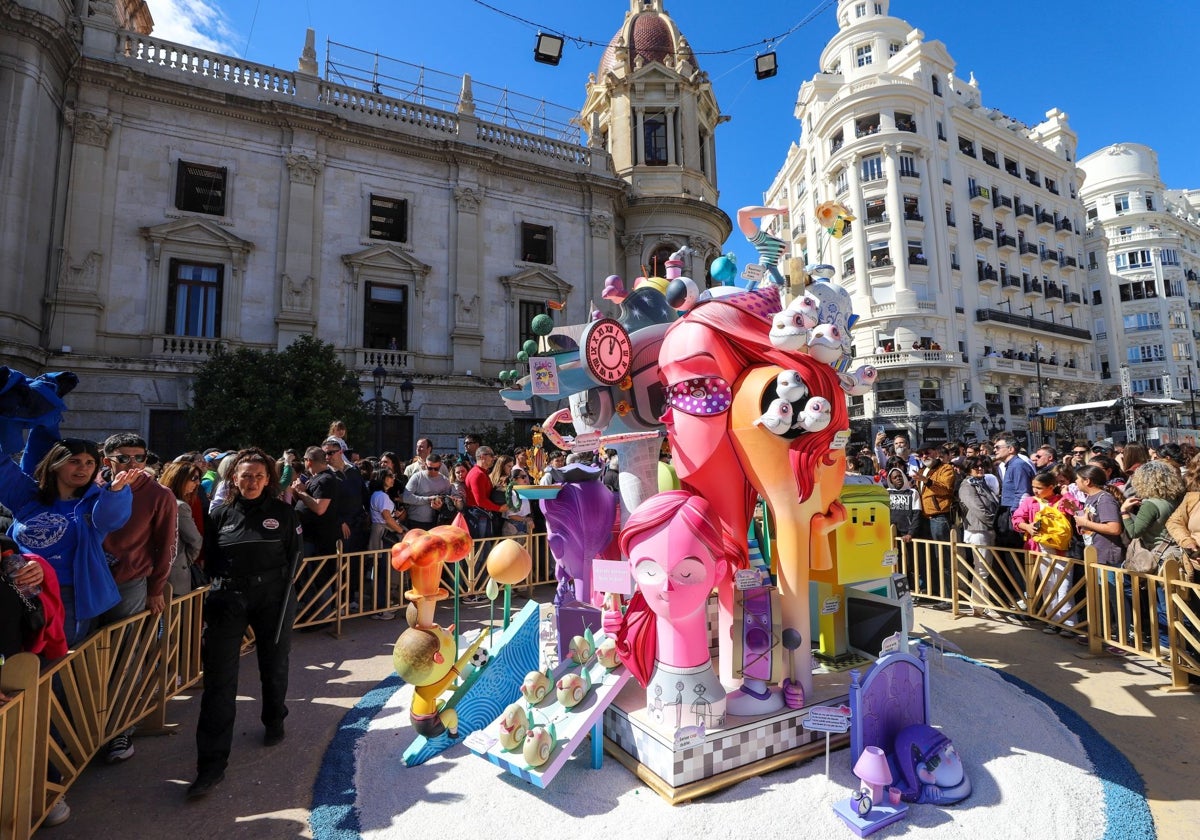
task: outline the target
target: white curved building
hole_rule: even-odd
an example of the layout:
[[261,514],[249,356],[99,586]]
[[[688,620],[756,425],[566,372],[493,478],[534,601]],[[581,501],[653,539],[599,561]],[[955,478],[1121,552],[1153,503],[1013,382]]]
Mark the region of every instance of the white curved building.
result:
[[[1200,238],[1195,192],[1167,191],[1160,178],[1157,153],[1147,146],[1122,142],[1099,150],[1078,161],[1087,178],[1081,191],[1088,222],[1085,244],[1088,287],[1095,302],[1094,311],[1098,361],[1103,375],[1119,382],[1121,366],[1127,366],[1130,390],[1135,395],[1189,400],[1200,383],[1196,368],[1196,342],[1200,335]],[[1156,425],[1170,422],[1161,412]]]
[[[789,206],[789,230],[781,232],[798,258],[835,265],[861,319],[852,331],[856,358],[880,369],[876,392],[851,400],[856,440],[868,439],[874,431],[906,429],[922,442],[1009,430],[1026,433],[1035,407],[1094,397],[1101,377],[1094,368],[1089,308],[1083,298],[1081,173],[1074,162],[1077,139],[1063,112],[1051,108],[1042,124],[1029,127],[984,104],[979,83],[955,76],[955,64],[945,46],[889,12],[889,0],[841,0],[836,11],[839,29],[820,54],[819,72],[801,86],[794,111],[802,131],[766,196],[767,204]],[[831,198],[845,203],[857,219],[844,239],[832,240],[813,222],[816,205]]]

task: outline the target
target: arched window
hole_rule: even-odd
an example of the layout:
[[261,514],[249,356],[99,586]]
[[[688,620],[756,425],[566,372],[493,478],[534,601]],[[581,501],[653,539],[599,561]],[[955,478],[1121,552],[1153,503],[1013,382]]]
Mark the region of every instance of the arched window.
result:
[[678,250],[679,246],[672,244],[668,242],[664,242],[657,246],[651,254],[648,263],[645,265],[646,277],[665,277],[666,267],[666,262],[669,258],[671,254]]

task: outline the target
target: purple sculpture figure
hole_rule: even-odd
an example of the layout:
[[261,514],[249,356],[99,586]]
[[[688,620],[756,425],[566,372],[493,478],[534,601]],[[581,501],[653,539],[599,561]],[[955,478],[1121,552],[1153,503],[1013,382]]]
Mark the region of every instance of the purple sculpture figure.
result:
[[971,794],[971,784],[955,748],[949,738],[941,732],[924,724],[914,724],[900,731],[896,738],[894,759],[899,769],[899,777],[895,786],[900,790],[903,801],[912,803],[950,805],[961,801]]
[[555,498],[543,500],[542,507],[547,523],[547,542],[556,562],[556,578],[559,584],[553,600],[558,616],[558,652],[560,660],[564,659],[571,639],[589,629],[598,632],[601,628],[601,613],[592,603],[592,561],[611,542],[617,502],[616,496],[600,480],[564,484]]

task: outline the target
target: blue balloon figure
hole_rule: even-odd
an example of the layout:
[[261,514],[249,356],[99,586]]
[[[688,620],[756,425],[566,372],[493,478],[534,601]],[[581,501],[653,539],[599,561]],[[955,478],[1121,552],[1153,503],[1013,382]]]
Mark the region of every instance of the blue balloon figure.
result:
[[714,260],[710,267],[709,273],[713,280],[723,285],[728,285],[732,283],[737,273],[737,262],[736,255],[730,252]]

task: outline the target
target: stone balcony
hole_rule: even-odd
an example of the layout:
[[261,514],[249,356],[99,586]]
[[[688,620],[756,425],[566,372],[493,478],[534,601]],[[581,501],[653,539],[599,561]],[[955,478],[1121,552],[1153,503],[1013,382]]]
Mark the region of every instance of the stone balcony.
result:
[[881,370],[922,366],[961,367],[967,366],[960,353],[941,350],[900,350],[889,353],[878,353],[856,357],[852,365],[867,364]]
[[1036,378],[1039,372],[1043,381],[1055,380],[1076,383],[1100,383],[1100,372],[1067,367],[1062,365],[1041,364],[1031,361],[1025,361],[995,356],[983,356],[976,359],[976,369],[981,373],[1000,373],[1021,375]]
[[[592,155],[592,149],[580,142],[576,127],[558,133],[537,130],[535,119],[491,120],[475,116],[475,102],[469,77],[460,78],[461,92],[433,97],[434,105],[422,97],[404,98],[400,93],[341,84],[297,71],[289,71],[131,31],[118,31],[116,51],[105,58],[136,71],[164,80],[179,79],[194,88],[206,89],[216,95],[235,95],[324,111],[350,121],[393,128],[426,136],[431,142],[453,136],[459,142],[490,149],[500,147],[539,160],[550,159],[586,170],[607,172],[607,155]],[[509,112],[498,108],[495,113],[505,114]],[[491,86],[475,84],[480,90]],[[516,96],[505,90],[503,96]],[[715,195],[705,197],[715,202]]]

